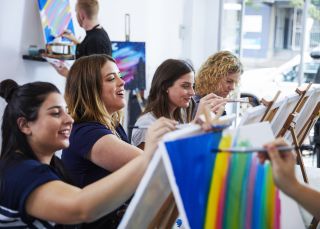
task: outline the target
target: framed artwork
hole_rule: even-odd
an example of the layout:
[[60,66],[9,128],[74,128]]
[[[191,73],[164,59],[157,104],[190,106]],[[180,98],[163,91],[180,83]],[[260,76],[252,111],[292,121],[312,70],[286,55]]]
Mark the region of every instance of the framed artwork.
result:
[[143,90],[146,88],[146,84],[145,80],[146,76],[145,62],[146,58],[145,53],[145,42],[127,42],[129,41],[122,42],[118,41],[114,41],[112,44],[112,55],[116,62],[122,75],[125,82],[126,82],[125,87],[126,90],[134,90],[136,89]]

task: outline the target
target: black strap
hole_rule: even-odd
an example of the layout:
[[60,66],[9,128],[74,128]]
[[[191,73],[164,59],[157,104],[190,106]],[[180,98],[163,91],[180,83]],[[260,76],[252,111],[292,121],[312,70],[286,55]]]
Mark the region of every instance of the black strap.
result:
[[93,30],[99,27],[101,25],[99,24],[95,25],[91,30]]

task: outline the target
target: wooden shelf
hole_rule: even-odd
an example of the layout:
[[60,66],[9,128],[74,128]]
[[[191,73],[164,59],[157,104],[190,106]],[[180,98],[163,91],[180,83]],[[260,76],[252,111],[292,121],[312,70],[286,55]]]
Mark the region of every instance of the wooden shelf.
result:
[[[63,55],[65,56],[59,55],[54,55],[52,54],[47,56],[50,58],[51,58],[59,60],[75,60],[75,56],[73,55]],[[44,62],[47,62],[47,60],[41,56],[34,56],[26,55],[26,54],[22,56],[23,59],[28,60]]]
[[38,61],[43,62],[47,62],[45,59],[40,56],[35,56],[25,55],[27,54],[23,55],[22,54],[22,58],[26,60]]

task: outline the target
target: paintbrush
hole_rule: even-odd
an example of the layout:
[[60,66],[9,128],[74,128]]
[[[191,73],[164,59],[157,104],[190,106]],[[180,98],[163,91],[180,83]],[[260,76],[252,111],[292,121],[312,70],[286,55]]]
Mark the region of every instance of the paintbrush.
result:
[[[136,126],[128,126],[129,129],[147,129],[151,126],[149,125],[140,125]],[[184,129],[182,128],[188,127],[193,125],[195,124],[187,123],[185,124],[178,124],[175,126],[177,130],[178,129]]]
[[243,97],[245,98],[232,99],[228,99],[227,102],[230,103],[238,102],[241,103],[251,103],[253,99],[250,97]]
[[[267,153],[267,149],[262,147],[234,147],[230,148],[215,148],[211,149],[211,152],[216,153],[224,152],[233,153],[253,153],[258,152]],[[286,152],[299,149],[302,147],[288,146],[279,146],[275,148],[280,152]]]

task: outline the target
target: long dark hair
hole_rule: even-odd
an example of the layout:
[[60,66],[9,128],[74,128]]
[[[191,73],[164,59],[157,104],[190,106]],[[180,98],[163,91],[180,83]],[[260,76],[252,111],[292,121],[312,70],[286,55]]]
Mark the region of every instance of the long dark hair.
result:
[[[149,95],[144,113],[152,112],[156,117],[156,118],[160,118],[162,116],[169,118],[173,118],[180,122],[191,122],[191,116],[190,107],[184,110],[183,108],[177,108],[174,112],[172,117],[170,117],[169,106],[169,100],[168,96],[167,89],[173,85],[175,81],[179,79],[183,75],[194,71],[193,67],[187,62],[182,60],[174,59],[167,59],[157,68],[154,75],[152,80],[151,87]],[[184,118],[182,112],[185,112],[185,116]]]
[[[51,83],[43,82],[38,82],[28,83],[20,86],[13,80],[10,79],[0,82],[0,96],[4,98],[7,103],[4,111],[1,131],[2,129],[2,145],[0,159],[8,163],[18,159],[24,160],[31,159],[38,160],[38,159],[29,144],[25,134],[21,132],[17,123],[17,118],[23,117],[28,121],[35,121],[38,117],[38,112],[40,107],[50,93],[60,93],[57,87]],[[50,164],[56,169],[59,174],[63,177],[65,173],[62,168],[62,164],[60,163],[58,158],[54,156]]]

